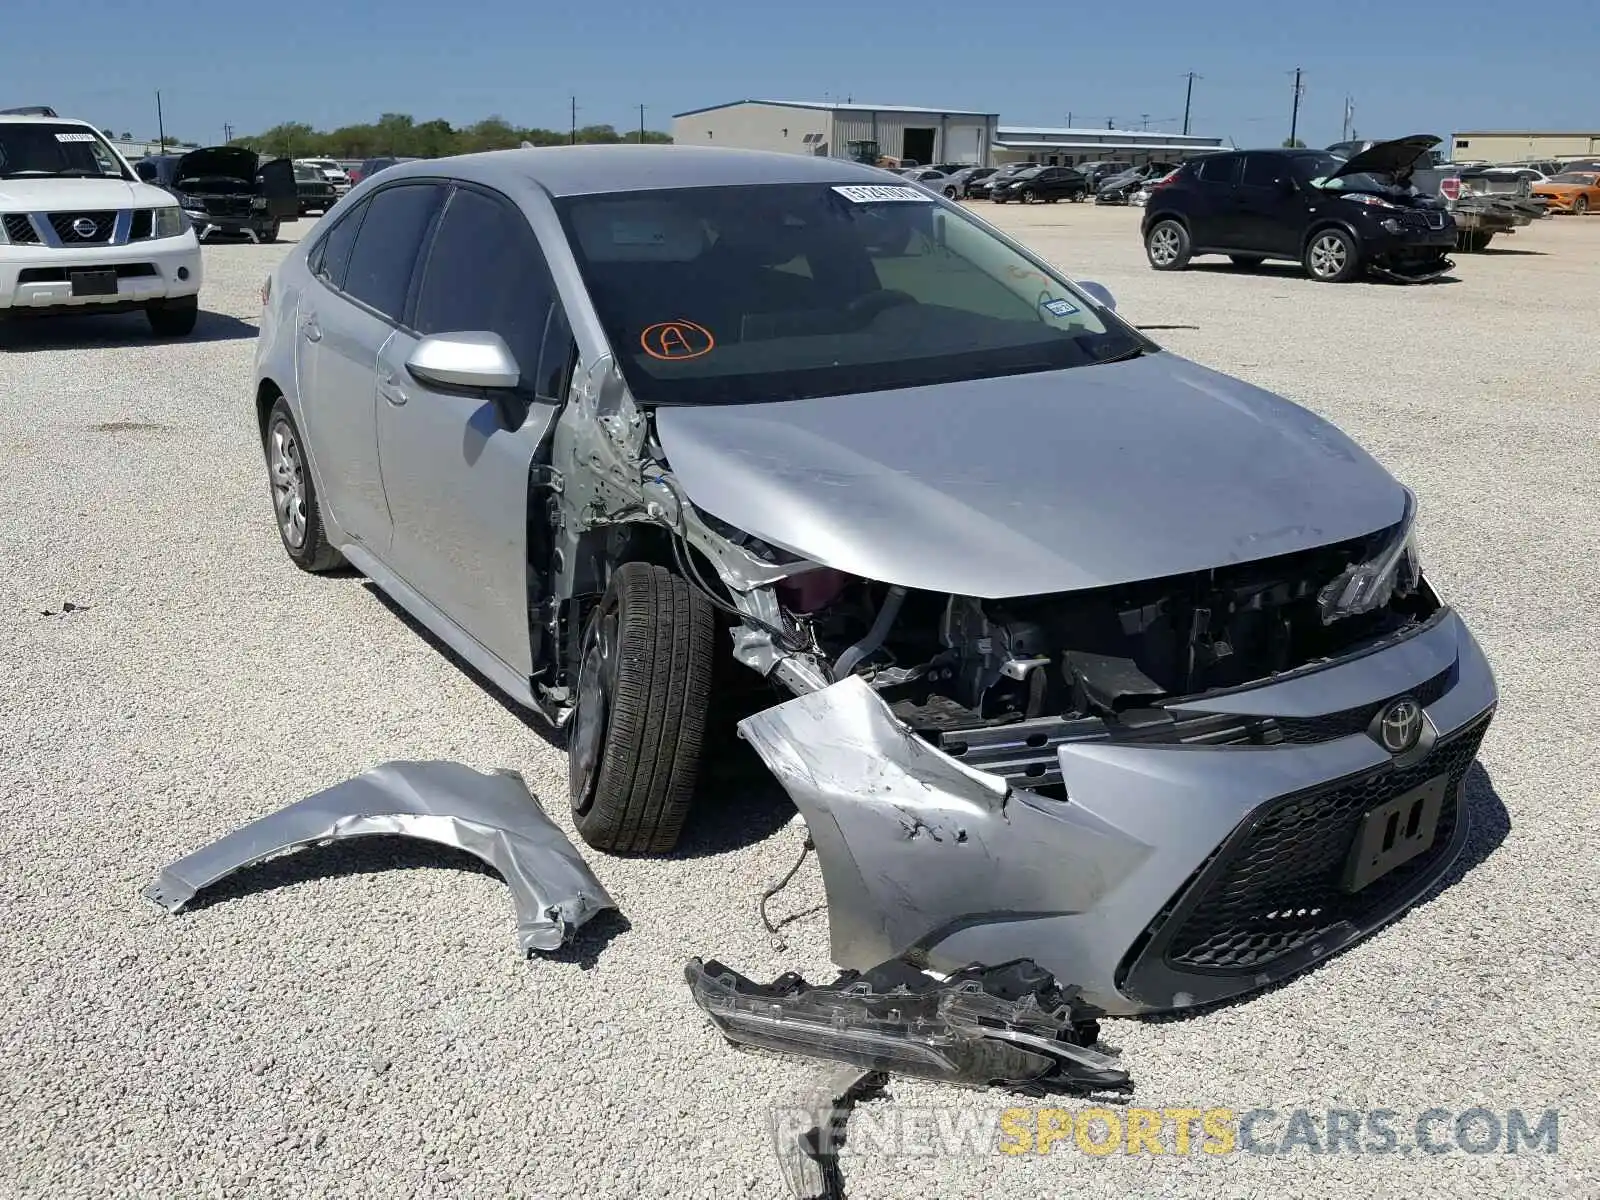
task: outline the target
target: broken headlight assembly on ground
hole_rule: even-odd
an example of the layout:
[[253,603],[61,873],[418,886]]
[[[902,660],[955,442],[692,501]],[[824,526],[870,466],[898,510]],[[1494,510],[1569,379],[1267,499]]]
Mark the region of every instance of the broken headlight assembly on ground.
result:
[[864,972],[846,971],[831,985],[812,985],[791,972],[766,985],[757,984],[718,962],[693,959],[684,970],[694,999],[727,1038],[744,1046],[975,1088],[998,1086],[1036,1096],[1061,1091],[1127,1090],[1130,1081],[1111,1059],[1091,1048],[1099,1037],[1096,1013],[1030,961],[967,967],[940,980],[904,962],[890,961]]

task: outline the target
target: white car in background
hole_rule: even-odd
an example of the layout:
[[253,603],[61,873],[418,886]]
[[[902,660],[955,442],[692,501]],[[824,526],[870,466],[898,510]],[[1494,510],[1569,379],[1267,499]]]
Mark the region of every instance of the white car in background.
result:
[[323,158],[305,158],[294,160],[296,166],[309,166],[320,170],[325,178],[335,186],[336,193],[341,196],[350,189],[352,185],[347,171],[334,160]]
[[40,316],[144,310],[156,336],[179,337],[191,334],[196,322],[202,275],[201,250],[188,219],[168,192],[142,182],[98,131],[84,122],[38,115],[0,114],[0,319],[21,314]]

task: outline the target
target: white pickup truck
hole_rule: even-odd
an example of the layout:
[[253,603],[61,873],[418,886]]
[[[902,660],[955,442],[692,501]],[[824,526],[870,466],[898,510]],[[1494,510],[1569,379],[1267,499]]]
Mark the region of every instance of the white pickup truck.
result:
[[144,310],[156,337],[183,337],[195,328],[202,277],[201,252],[190,222],[168,191],[142,183],[114,147],[91,124],[32,112],[0,112],[0,318]]

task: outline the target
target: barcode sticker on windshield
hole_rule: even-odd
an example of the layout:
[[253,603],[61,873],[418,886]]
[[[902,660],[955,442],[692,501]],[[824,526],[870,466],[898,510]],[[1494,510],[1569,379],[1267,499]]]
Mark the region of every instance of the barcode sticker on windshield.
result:
[[832,187],[834,191],[848,200],[857,203],[908,202],[933,203],[934,197],[929,193],[907,186],[883,185],[844,185]]
[[56,140],[61,143],[93,143],[97,140],[94,135],[86,132],[66,132],[55,134]]

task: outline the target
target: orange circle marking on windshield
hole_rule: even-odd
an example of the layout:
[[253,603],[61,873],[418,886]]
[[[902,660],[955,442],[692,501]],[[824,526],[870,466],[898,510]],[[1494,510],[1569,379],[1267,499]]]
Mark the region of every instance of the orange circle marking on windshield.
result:
[[695,358],[711,352],[716,344],[711,332],[699,324],[684,319],[652,324],[641,333],[641,344],[645,352],[654,358],[671,361]]

